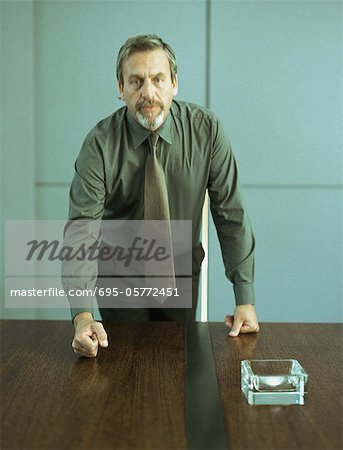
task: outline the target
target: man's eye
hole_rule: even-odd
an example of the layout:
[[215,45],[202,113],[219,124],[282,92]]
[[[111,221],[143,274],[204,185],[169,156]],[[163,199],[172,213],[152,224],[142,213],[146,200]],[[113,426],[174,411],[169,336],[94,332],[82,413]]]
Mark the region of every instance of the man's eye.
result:
[[132,79],[130,82],[131,86],[134,87],[139,87],[141,85],[141,81],[138,79]]
[[157,77],[155,79],[155,84],[159,86],[161,86],[163,83],[163,78]]

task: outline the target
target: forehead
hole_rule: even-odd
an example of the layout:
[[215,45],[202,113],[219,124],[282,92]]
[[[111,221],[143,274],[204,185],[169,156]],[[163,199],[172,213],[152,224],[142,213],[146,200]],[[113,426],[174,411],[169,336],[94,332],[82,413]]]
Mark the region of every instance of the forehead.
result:
[[138,74],[142,75],[146,74],[169,73],[170,71],[170,66],[168,57],[164,50],[160,49],[156,49],[156,50],[140,52],[136,52],[130,55],[128,59],[124,62],[123,68],[124,76],[129,76],[132,74]]

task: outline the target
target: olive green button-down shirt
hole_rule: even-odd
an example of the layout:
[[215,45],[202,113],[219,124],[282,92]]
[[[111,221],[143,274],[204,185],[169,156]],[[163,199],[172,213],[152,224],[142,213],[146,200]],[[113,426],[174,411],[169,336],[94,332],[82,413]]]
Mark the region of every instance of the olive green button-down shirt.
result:
[[[157,131],[160,137],[157,156],[164,170],[168,192],[171,220],[192,220],[193,239],[193,250],[201,249],[200,238],[202,210],[206,189],[209,193],[211,213],[218,233],[226,275],[233,284],[236,304],[254,304],[254,238],[240,193],[236,163],[229,142],[217,117],[209,110],[190,103],[173,101],[168,115],[164,123]],[[132,118],[124,106],[97,124],[87,135],[75,164],[75,173],[70,192],[70,206],[69,219],[143,220],[144,204],[144,165],[149,150],[147,138],[150,132]],[[88,308],[74,308],[70,297],[73,318],[80,310],[92,312],[91,299]],[[197,259],[200,268],[203,252]],[[96,282],[96,275],[87,287]]]

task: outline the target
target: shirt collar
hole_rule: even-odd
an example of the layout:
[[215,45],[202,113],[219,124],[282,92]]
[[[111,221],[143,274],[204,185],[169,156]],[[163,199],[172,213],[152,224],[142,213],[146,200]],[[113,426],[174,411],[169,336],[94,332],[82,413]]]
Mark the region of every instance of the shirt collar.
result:
[[[145,128],[138,123],[130,114],[126,109],[126,116],[130,131],[132,136],[134,147],[135,149],[140,145],[149,137],[150,131]],[[156,130],[156,133],[165,141],[170,144],[172,143],[171,130],[171,124],[172,122],[170,110],[166,119],[159,129]]]

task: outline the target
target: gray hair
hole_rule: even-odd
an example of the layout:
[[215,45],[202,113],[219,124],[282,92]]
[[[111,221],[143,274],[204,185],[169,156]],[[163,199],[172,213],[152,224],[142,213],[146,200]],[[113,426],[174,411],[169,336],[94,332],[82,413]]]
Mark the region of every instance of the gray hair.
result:
[[175,75],[177,72],[177,66],[175,54],[172,48],[166,43],[158,36],[153,34],[147,35],[141,35],[130,37],[124,44],[120,49],[118,55],[116,65],[116,74],[118,82],[123,85],[123,66],[125,62],[133,53],[138,52],[150,51],[153,50],[160,49],[164,50],[169,60],[171,76],[171,79],[174,80]]

